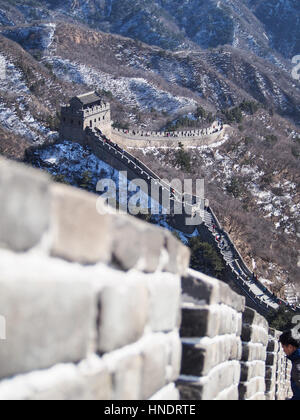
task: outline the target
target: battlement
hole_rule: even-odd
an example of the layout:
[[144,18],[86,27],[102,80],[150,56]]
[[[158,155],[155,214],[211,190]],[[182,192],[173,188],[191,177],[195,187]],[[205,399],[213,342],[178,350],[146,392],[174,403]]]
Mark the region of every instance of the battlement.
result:
[[215,121],[208,127],[187,131],[183,130],[174,132],[166,131],[126,130],[116,128],[112,128],[111,113],[110,104],[103,101],[98,92],[89,92],[89,93],[74,97],[70,100],[68,105],[61,108],[61,114],[60,135],[61,139],[71,140],[86,145],[86,136],[85,132],[86,128],[101,130],[103,134],[123,147],[176,147],[179,142],[183,142],[186,147],[190,147],[208,145],[223,140],[227,131],[228,126],[224,126],[220,121]]

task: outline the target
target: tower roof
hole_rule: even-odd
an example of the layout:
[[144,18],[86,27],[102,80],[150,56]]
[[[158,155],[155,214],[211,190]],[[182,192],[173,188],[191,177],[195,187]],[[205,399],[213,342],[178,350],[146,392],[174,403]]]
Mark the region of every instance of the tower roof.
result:
[[96,102],[101,101],[101,97],[98,92],[94,91],[82,95],[76,96],[75,99],[77,99],[83,106],[95,103]]

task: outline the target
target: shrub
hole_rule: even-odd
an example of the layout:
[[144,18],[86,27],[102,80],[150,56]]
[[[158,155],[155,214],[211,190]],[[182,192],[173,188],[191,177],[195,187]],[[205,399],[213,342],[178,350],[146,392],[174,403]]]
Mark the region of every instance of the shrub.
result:
[[184,150],[184,147],[182,143],[180,141],[179,146],[179,151],[176,152],[176,164],[180,166],[182,170],[189,172],[191,171],[191,159],[189,153]]
[[224,266],[222,260],[211,244],[200,241],[202,239],[198,237],[194,237],[190,239],[188,246],[189,246],[191,250],[191,268],[195,269],[195,270],[204,272],[213,276],[219,278],[224,270]]

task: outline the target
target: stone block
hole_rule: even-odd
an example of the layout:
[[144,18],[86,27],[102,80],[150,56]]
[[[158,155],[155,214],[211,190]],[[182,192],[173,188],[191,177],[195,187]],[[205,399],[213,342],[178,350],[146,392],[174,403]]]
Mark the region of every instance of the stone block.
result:
[[181,367],[182,353],[182,344],[178,333],[179,332],[175,331],[167,335],[167,343],[168,369],[167,382],[172,382],[177,380],[180,374]]
[[273,378],[272,380],[268,379],[265,380],[266,386],[266,390],[267,392],[271,392],[274,391],[275,393],[276,385],[276,377],[275,380]]
[[148,340],[143,347],[142,352],[143,361],[142,378],[141,395],[141,399],[149,399],[166,385],[167,368],[168,360],[167,348],[168,344],[167,345],[166,337],[158,336],[152,335],[154,336],[150,336]]
[[112,351],[132,343],[138,340],[142,336],[149,317],[149,296],[146,281],[137,275],[132,274],[132,276],[128,276],[122,279],[104,287],[99,294],[99,328],[98,351],[104,353]]
[[69,364],[65,364],[57,365],[52,368],[47,370],[37,371],[23,375],[17,376],[7,380],[0,382],[0,400],[70,400],[74,401],[79,400],[108,400],[112,398],[112,385],[111,376],[105,366],[98,362],[96,369],[91,367],[82,369],[82,365],[86,363],[91,364],[86,360],[79,365]]
[[267,356],[266,363],[267,366],[276,366],[278,358],[277,355],[277,353],[273,353],[267,352]]
[[202,400],[212,400],[217,399],[222,392],[227,389],[238,385],[240,374],[240,366],[239,362],[233,361],[231,362],[227,362],[218,366],[214,369],[206,376],[202,377],[197,380],[192,376],[189,377],[184,375],[179,378],[177,385],[181,395],[181,399]]
[[15,281],[7,282],[0,279],[0,303],[1,313],[5,316],[7,325],[7,340],[0,343],[0,377],[6,377],[39,369],[44,369],[59,363],[77,362],[86,357],[91,343],[91,338],[96,318],[96,300],[90,286],[82,282],[71,282],[53,279],[52,281]]
[[226,284],[202,273],[189,269],[183,278],[182,283],[183,294],[186,296],[187,301],[192,298],[192,300],[195,304],[202,305],[209,305],[218,304],[226,306],[238,312],[243,312],[245,305],[245,298],[232,291],[230,287]]
[[266,366],[265,378],[269,380],[274,381],[276,380],[276,366]]
[[269,326],[267,321],[264,317],[259,314],[254,310],[248,307],[246,307],[244,312],[243,315],[243,324],[247,324],[250,326],[254,325],[263,329],[268,333],[269,329]]
[[242,361],[251,361],[260,360],[265,361],[266,359],[266,349],[262,344],[250,343],[243,343],[242,356]]
[[261,392],[256,394],[250,398],[249,397],[249,401],[264,401],[266,400],[266,396],[265,393]]
[[268,346],[268,352],[273,352],[277,353],[279,349],[279,343],[277,341],[271,340],[273,341],[269,341]]
[[204,275],[189,269],[187,275],[182,278],[182,293],[188,297],[191,297],[193,301],[199,305],[210,305],[219,303],[219,282],[216,280]]
[[218,335],[221,321],[220,318],[221,313],[220,309],[218,305],[214,305],[208,306],[203,307],[191,304],[191,305],[185,304],[187,305],[183,305],[182,314],[182,320],[181,329],[180,333],[181,337],[214,337]]
[[220,364],[230,360],[238,355],[239,351],[239,345],[240,339],[232,336],[221,336],[216,339],[210,339],[206,338],[196,343],[190,340],[183,339],[182,373],[183,375],[202,376],[206,376],[212,369]]
[[118,400],[139,400],[141,397],[142,363],[143,365],[142,357],[137,354],[133,354],[121,358],[117,363],[112,376],[114,385],[113,392],[113,399]]
[[50,221],[50,207],[49,178],[44,174],[38,171],[25,166],[1,159],[0,162],[0,207],[1,211],[0,226],[0,246],[11,249],[17,252],[23,252],[35,246],[41,241],[43,234],[47,231]]
[[178,240],[174,236],[174,235],[167,231],[164,232],[165,242],[165,247],[167,251],[169,258],[167,263],[164,268],[166,271],[180,275],[184,275],[186,272],[190,264],[190,256],[191,254],[189,248],[185,246]]
[[[134,268],[150,273],[155,272],[160,266],[162,253],[165,245],[164,230],[160,228],[147,224],[128,216],[115,217],[115,223],[113,229],[113,254],[115,263],[123,270],[127,271]],[[128,246],[128,240],[130,237],[130,246]]]
[[219,303],[221,303],[230,307],[236,311],[240,313],[242,313],[245,309],[245,297],[242,296],[236,293],[225,283],[221,281],[220,282],[219,286],[220,288],[220,299]]
[[266,395],[266,401],[274,401],[276,399],[275,392],[276,391],[269,391],[271,392],[267,392]]
[[227,389],[226,389],[219,394],[215,399],[215,400],[220,401],[235,401],[239,400],[239,394],[238,385],[234,385]]
[[241,381],[244,382],[248,382],[252,379],[256,377],[264,377],[265,375],[265,368],[266,370],[265,363],[262,361],[254,361],[256,362],[251,362],[241,363]]
[[242,400],[249,400],[255,396],[257,394],[264,394],[265,392],[265,378],[263,377],[257,377],[252,379],[248,382],[240,383],[239,388],[239,399]]
[[56,184],[52,186],[52,228],[53,242],[51,252],[52,256],[63,258],[69,261],[84,264],[94,264],[99,262],[110,263],[111,257],[113,218],[112,214],[105,214],[101,215],[97,211],[100,205],[100,201],[97,202],[97,196],[71,187]]
[[267,330],[266,330],[261,327],[255,325],[251,326],[243,324],[242,335],[242,341],[245,342],[250,342],[254,343],[263,344],[265,347],[268,343],[268,339],[269,341]]
[[181,282],[180,277],[169,273],[157,273],[147,276],[147,281],[150,298],[150,326],[155,333],[160,331],[167,332],[174,330],[177,326],[178,320],[178,312],[180,311],[181,301]]

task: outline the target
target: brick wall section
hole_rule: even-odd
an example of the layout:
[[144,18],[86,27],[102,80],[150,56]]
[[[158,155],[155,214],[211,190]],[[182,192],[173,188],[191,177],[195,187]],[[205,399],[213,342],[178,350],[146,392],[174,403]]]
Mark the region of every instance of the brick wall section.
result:
[[291,381],[291,363],[286,357],[283,351],[281,346],[278,342],[281,332],[271,329],[269,331],[269,341],[267,354],[266,371],[266,379],[267,399],[285,400],[292,398]]
[[181,287],[180,278],[189,265],[190,252],[167,231],[127,216],[115,215],[94,195],[62,185],[51,183],[48,177],[38,171],[0,159],[0,197],[1,209],[0,232],[0,314],[6,318],[6,340],[0,340],[0,399],[179,399],[175,383],[179,375],[181,359],[181,344],[179,335]]
[[[269,331],[264,318],[245,306],[245,299],[234,292],[224,283],[188,269],[190,253],[170,232],[127,216],[115,215],[97,196],[67,186],[51,183],[49,177],[36,170],[0,159],[0,316],[6,320],[6,340],[0,340],[0,400],[9,399],[33,400],[50,399],[76,400],[93,399],[123,400],[138,399],[169,400],[188,399],[192,400],[283,399],[289,395],[289,366],[278,346],[278,332]],[[265,364],[267,344],[268,358]]]
[[190,270],[182,281],[183,303],[181,333],[183,348],[183,354],[181,374],[178,384],[182,399],[197,400],[237,400],[239,396],[238,390],[241,370],[240,362],[242,354],[241,334],[242,330],[242,316],[245,306],[245,299],[231,290],[226,284],[210,278],[202,274]]

